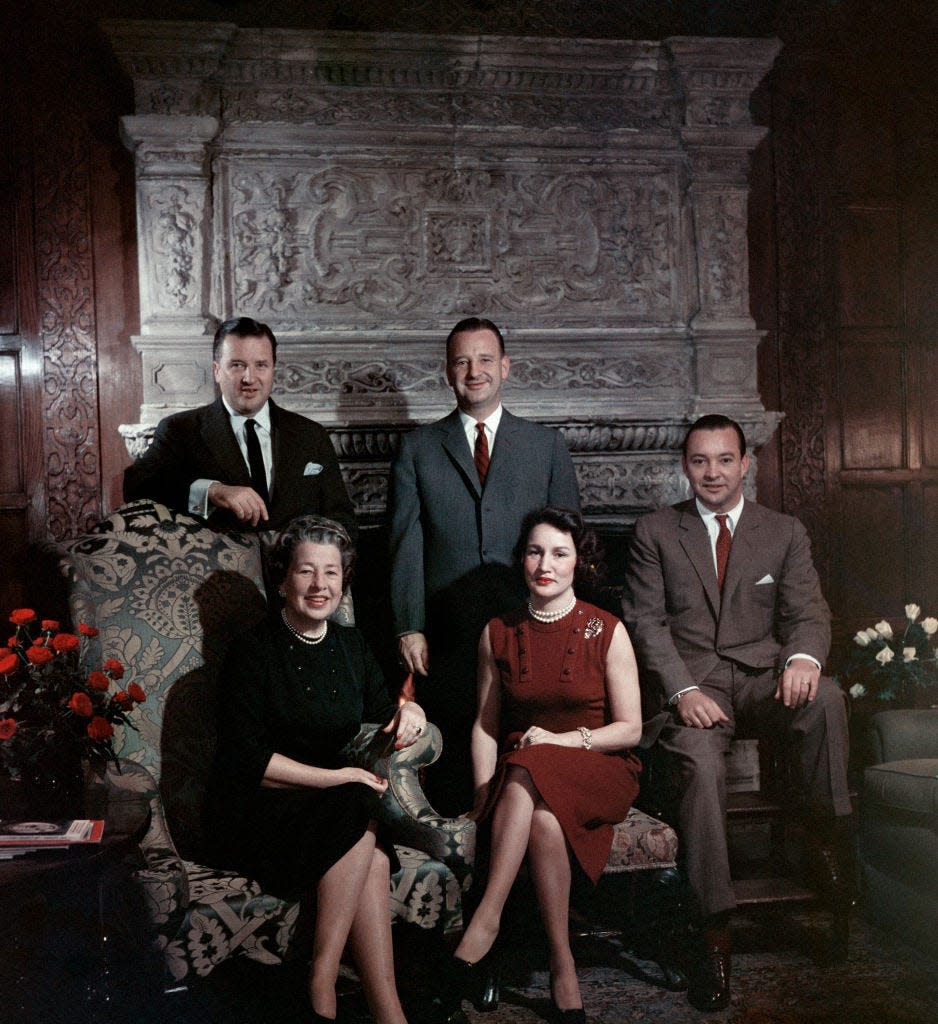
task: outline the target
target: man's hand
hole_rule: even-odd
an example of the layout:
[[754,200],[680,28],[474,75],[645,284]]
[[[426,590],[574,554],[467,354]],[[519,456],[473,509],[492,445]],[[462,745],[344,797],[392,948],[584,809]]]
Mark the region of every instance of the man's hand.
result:
[[676,706],[676,712],[685,726],[696,728],[710,728],[721,722],[728,722],[728,717],[714,700],[699,690],[688,690],[680,699]]
[[408,671],[418,673],[424,676],[428,676],[429,664],[429,658],[428,647],[425,635],[420,632],[412,632],[400,636],[398,642],[398,649],[400,657]]
[[251,487],[245,486],[226,485],[215,480],[209,487],[207,494],[210,504],[231,511],[240,522],[256,527],[260,521],[267,521],[269,517],[267,508],[261,497]]
[[789,663],[780,676],[774,696],[776,700],[781,700],[786,707],[796,709],[815,699],[819,685],[820,671],[815,663],[806,658],[795,658]]

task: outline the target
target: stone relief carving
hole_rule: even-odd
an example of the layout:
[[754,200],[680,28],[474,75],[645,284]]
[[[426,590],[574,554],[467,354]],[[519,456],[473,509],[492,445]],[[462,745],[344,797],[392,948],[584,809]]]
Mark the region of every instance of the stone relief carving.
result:
[[776,424],[757,398],[755,359],[759,335],[748,315],[746,212],[748,154],[764,133],[750,122],[748,97],[775,58],[776,42],[680,37],[656,42],[259,31],[226,24],[115,22],[106,27],[118,56],[134,83],[138,113],[124,120],[125,136],[137,152],[143,334],[134,340],[143,360],[144,398],[140,424],[124,432],[134,450],[163,414],[212,398],[209,340],[214,322],[238,312],[270,323],[281,342],[276,394],[289,407],[318,419],[330,429],[360,509],[383,508],[387,463],[401,430],[442,415],[453,405],[442,372],[442,339],[458,317],[490,315],[507,331],[512,365],[506,402],[515,411],[562,428],[577,460],[587,507],[602,515],[625,514],[672,499],[679,443],[687,423],[702,411],[731,410],[761,434]]
[[673,175],[663,172],[643,178],[604,167],[588,174],[535,172],[396,168],[361,169],[335,164],[317,171],[296,174],[233,169],[231,209],[233,229],[230,247],[234,297],[244,312],[275,314],[282,328],[299,328],[310,320],[353,319],[357,312],[401,318],[419,316],[436,325],[441,317],[471,309],[548,314],[561,321],[584,317],[584,306],[591,322],[676,318],[677,269],[674,264],[677,198]]

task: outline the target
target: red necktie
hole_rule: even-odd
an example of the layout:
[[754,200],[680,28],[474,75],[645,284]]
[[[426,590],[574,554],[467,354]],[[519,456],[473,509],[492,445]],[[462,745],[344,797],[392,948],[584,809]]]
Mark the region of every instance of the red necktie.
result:
[[490,458],[488,441],[484,423],[482,422],[476,422],[476,429],[477,433],[474,448],[474,461],[479,478],[480,484],[484,485],[489,466]]
[[727,525],[727,514],[717,514],[715,517],[719,525],[719,530],[715,545],[717,569],[717,578],[719,588],[722,592],[727,564],[732,544],[732,535]]

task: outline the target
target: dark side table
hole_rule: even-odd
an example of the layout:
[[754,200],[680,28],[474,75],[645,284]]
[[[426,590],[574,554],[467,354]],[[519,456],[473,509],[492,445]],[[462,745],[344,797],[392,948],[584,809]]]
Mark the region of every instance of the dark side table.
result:
[[[147,1019],[147,944],[144,937],[146,913],[131,879],[137,845],[146,833],[151,815],[146,795],[109,786],[106,781],[90,776],[80,801],[71,811],[71,816],[105,821],[101,842],[0,860],[0,987],[3,1005],[0,1017],[10,1024],[45,1021],[55,1024],[94,1024]],[[4,817],[30,816],[17,783],[0,778],[0,803]],[[127,984],[133,977],[136,994],[132,994]]]

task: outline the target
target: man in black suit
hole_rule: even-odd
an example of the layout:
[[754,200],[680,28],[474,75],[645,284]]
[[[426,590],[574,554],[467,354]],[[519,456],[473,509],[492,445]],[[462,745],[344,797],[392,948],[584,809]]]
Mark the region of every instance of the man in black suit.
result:
[[226,528],[267,530],[280,529],[300,514],[321,514],[337,520],[354,532],[354,508],[348,496],[331,440],[322,425],[278,406],[270,399],[276,358],[276,339],[268,325],[240,316],[223,322],[216,331],[213,347],[213,373],[221,394],[213,403],[166,417],[158,424],[151,446],[124,472],[124,501],[146,497],[209,519],[215,524]]

